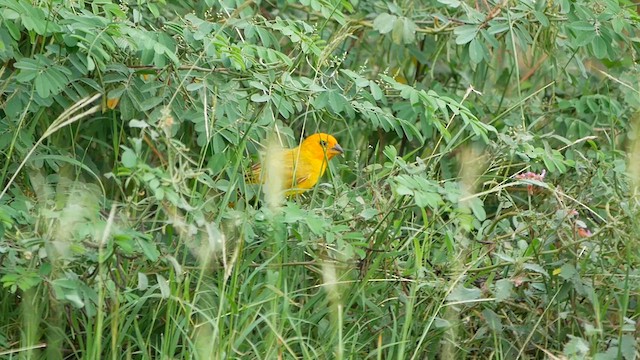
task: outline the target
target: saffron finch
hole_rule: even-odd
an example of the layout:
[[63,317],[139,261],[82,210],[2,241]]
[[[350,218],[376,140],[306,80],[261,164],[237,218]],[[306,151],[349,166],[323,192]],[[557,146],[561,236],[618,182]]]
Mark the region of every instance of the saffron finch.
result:
[[266,153],[262,164],[258,163],[252,166],[249,180],[253,183],[268,183],[269,172],[278,172],[274,177],[281,184],[277,184],[280,190],[285,190],[286,196],[296,195],[311,189],[323,175],[327,167],[328,161],[335,156],[344,153],[343,149],[332,135],[321,133],[316,133],[304,139],[299,146],[291,149],[280,149]]

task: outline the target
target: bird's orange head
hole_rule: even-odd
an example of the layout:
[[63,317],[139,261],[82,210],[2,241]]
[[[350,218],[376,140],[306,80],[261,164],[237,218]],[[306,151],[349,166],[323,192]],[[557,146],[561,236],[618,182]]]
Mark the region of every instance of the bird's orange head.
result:
[[331,135],[323,133],[316,133],[304,139],[300,146],[300,147],[305,153],[310,154],[314,157],[321,159],[324,159],[325,153],[328,160],[344,152],[343,148],[339,145],[336,139]]

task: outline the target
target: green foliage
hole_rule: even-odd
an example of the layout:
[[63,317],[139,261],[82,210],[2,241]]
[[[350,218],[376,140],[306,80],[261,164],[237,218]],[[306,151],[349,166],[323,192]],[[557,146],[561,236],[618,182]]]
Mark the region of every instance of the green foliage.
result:
[[[630,1],[432,1],[280,0],[275,2],[215,1],[51,1],[0,0],[0,284],[0,355],[12,358],[438,358],[634,358],[638,350],[638,233],[640,225],[634,146],[640,103],[638,72],[640,17]],[[312,132],[333,133],[347,152],[329,163],[329,171],[314,189],[276,205],[264,201],[261,186],[245,183],[245,175],[270,134],[290,147]]]

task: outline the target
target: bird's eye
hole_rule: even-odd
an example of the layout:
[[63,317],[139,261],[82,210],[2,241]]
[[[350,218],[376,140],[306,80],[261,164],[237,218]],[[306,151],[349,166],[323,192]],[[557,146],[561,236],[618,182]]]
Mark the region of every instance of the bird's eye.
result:
[[321,146],[326,147],[327,145],[327,141],[323,140],[321,140],[320,143]]

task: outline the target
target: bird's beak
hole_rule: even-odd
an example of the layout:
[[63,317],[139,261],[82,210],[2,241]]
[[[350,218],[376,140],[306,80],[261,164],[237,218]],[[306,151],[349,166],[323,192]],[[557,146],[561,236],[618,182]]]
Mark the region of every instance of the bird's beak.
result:
[[337,144],[331,148],[330,149],[331,152],[335,155],[341,154],[344,153],[344,149],[338,144]]

